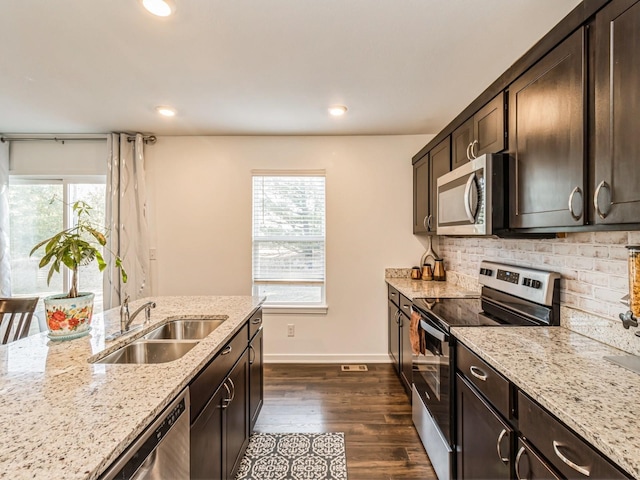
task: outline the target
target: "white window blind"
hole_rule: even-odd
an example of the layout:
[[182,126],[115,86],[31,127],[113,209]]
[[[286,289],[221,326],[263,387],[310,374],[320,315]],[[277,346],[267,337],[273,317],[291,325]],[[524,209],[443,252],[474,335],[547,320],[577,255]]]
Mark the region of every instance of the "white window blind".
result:
[[301,174],[253,175],[253,276],[254,294],[267,296],[267,304],[324,304],[325,263],[325,175],[307,175]]

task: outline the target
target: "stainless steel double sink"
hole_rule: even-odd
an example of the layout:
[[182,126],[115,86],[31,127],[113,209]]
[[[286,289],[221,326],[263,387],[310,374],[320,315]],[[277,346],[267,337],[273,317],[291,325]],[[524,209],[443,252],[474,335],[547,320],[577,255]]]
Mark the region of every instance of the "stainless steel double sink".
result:
[[112,353],[93,362],[103,364],[149,364],[164,363],[179,359],[194,347],[201,340],[206,337],[223,323],[225,319],[192,319],[187,318],[169,321],[146,334],[138,340],[125,345]]

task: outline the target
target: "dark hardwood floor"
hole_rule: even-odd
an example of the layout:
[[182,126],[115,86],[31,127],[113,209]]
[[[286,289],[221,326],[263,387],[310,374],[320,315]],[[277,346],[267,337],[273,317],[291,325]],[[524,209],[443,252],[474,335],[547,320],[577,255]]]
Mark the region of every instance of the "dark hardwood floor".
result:
[[410,400],[390,364],[368,364],[369,372],[342,372],[339,364],[307,364],[303,365],[285,364],[265,364],[265,401],[255,428],[256,432],[345,432],[348,480],[433,480],[437,478],[412,424]]

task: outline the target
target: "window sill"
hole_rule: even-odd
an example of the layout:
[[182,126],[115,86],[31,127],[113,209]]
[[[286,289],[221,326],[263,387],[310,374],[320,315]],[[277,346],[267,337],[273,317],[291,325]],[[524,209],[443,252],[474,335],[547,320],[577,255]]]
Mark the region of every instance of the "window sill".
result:
[[266,314],[276,314],[280,315],[295,314],[326,314],[328,311],[328,305],[277,305],[263,305],[263,312]]

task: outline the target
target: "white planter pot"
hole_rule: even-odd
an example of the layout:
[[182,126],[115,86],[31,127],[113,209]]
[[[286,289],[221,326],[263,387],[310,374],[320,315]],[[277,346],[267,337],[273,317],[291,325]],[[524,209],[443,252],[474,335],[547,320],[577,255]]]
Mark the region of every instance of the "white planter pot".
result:
[[93,309],[94,294],[89,292],[80,292],[78,297],[74,298],[67,298],[65,294],[52,295],[44,298],[47,325],[49,332],[48,337],[55,340],[68,340],[80,337],[89,333]]

